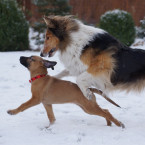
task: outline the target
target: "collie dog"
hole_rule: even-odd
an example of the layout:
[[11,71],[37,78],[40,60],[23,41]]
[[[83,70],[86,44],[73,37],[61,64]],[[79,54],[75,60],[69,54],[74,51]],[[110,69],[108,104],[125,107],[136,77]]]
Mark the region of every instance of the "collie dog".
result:
[[41,51],[41,56],[47,56],[52,57],[58,49],[60,53],[60,58],[64,65],[66,69],[56,76],[59,78],[69,74],[77,77],[77,84],[83,93],[86,98],[91,99],[92,93],[89,88],[93,86],[102,91],[105,95],[112,90],[121,89],[129,91],[131,90],[135,90],[139,91],[143,89],[145,85],[145,51],[140,49],[133,49],[123,44],[116,39],[104,30],[90,26],[85,25],[80,21],[70,16],[45,16],[44,19],[47,25],[46,37],[45,38],[44,47]]

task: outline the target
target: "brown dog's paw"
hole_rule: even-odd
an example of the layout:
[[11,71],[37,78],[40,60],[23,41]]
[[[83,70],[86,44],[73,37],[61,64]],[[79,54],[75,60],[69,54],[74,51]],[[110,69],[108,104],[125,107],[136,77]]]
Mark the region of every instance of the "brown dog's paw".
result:
[[107,120],[106,120],[107,122],[107,126],[111,126],[112,125],[111,121]]
[[13,115],[17,114],[16,110],[8,110],[7,113],[11,115]]
[[122,122],[121,123],[120,121],[120,125],[124,130],[125,126]]

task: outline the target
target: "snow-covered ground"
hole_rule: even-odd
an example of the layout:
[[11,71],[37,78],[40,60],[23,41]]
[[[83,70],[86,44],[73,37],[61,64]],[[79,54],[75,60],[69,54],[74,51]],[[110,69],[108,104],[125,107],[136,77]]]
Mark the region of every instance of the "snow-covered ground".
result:
[[[92,116],[85,113],[77,106],[73,104],[69,104],[53,105],[54,111],[56,118],[56,123],[48,128],[49,122],[45,110],[41,104],[37,106],[31,108],[21,113],[14,116],[7,114],[7,110],[12,109],[18,107],[22,103],[28,100],[31,96],[30,89],[31,85],[28,81],[30,78],[28,70],[22,66],[19,62],[19,57],[22,56],[39,55],[39,52],[27,51],[23,52],[6,52],[0,53],[0,145],[144,145],[145,143],[145,90],[141,93],[136,93],[132,92],[126,95],[124,92],[117,92],[110,94],[110,98],[112,99],[122,107],[121,109],[117,108],[105,100],[100,96],[96,95],[97,101],[102,108],[108,108],[113,115],[119,120],[125,124],[126,128],[124,129],[118,127],[113,124],[111,128],[106,125],[105,119],[98,116]],[[55,71],[48,70],[50,75],[55,75],[63,69],[63,66],[60,62],[57,55],[49,60],[54,60],[59,63],[55,66]],[[75,82],[75,78],[67,77],[66,79]]]

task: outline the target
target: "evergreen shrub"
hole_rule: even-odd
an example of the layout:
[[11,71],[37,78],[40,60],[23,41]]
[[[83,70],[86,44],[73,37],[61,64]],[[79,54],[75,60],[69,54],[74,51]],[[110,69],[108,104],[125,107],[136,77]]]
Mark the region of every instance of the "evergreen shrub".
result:
[[20,9],[18,7],[16,0],[0,0],[0,51],[18,51],[25,50],[29,48],[29,44],[28,35],[29,29],[27,21],[25,19],[24,15]]
[[116,10],[109,11],[104,14],[101,16],[99,25],[100,27],[101,28],[105,30],[119,40],[123,43],[129,46],[134,42],[135,38],[135,28],[133,19],[130,13],[129,13],[125,11],[116,9]]

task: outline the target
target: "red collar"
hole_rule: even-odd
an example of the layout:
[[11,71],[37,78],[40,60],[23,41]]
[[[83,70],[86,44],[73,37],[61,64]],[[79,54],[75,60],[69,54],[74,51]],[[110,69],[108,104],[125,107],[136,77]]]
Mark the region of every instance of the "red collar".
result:
[[45,77],[47,74],[43,75],[37,75],[37,76],[30,79],[29,82],[32,83],[33,81],[42,77]]

